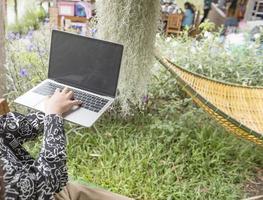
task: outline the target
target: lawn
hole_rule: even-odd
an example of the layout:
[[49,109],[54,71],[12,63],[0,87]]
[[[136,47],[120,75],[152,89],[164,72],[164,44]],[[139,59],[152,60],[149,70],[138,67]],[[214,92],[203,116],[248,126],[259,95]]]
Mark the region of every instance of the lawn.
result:
[[[94,127],[89,129],[66,123],[66,130],[68,138],[68,162],[69,174],[72,179],[95,185],[140,200],[204,199],[239,199],[249,196],[244,188],[247,181],[253,179],[255,175],[255,170],[263,166],[262,156],[263,150],[251,143],[237,138],[223,129],[212,120],[185,95],[176,83],[175,79],[156,62],[153,67],[154,74],[149,91],[148,98],[141,109],[135,107],[128,116],[124,117],[119,113],[117,106],[105,114]],[[170,57],[177,63],[184,67],[217,79],[243,84],[258,85],[263,85],[261,74],[257,72],[262,70],[262,55],[255,49],[246,50],[247,46],[228,49],[221,46],[216,36],[203,36],[199,41],[186,37],[178,39],[157,37],[157,48],[165,55]],[[47,32],[41,30],[30,36],[30,43],[24,43],[19,40],[13,39],[8,42],[7,64],[9,93],[7,97],[9,102],[45,77],[47,66],[49,38]],[[40,141],[27,143],[27,148],[36,156],[39,150]],[[12,109],[22,111],[22,107],[12,104]]]
[[[178,101],[170,100],[163,102],[154,100],[151,105],[154,109],[136,113],[132,118],[124,120],[120,117],[111,117],[108,112],[92,129],[84,129],[67,124],[68,144],[68,166],[70,175],[72,179],[95,185],[141,200],[188,199],[239,199],[245,196],[244,185],[246,180],[253,178],[253,171],[258,167],[262,167],[262,149],[248,142],[239,139],[225,131],[211,120],[198,108],[189,102],[184,111],[178,109]],[[40,143],[29,143],[31,152],[38,152]]]

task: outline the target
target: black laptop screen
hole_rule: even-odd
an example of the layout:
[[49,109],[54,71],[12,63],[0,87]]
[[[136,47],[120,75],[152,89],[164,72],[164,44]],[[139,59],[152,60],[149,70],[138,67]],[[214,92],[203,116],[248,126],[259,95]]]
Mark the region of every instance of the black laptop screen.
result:
[[115,96],[121,62],[123,47],[122,45],[100,40],[90,38],[60,31],[53,30],[52,34],[48,78],[73,86],[86,90],[100,94],[113,97]]

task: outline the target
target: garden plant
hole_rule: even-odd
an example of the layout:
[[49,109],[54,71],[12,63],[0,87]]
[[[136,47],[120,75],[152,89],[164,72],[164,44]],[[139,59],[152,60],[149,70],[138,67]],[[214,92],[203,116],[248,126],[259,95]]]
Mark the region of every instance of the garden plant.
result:
[[[185,94],[176,83],[175,79],[155,61],[150,68],[153,74],[147,95],[141,96],[142,106],[134,107],[129,116],[125,118],[116,111],[117,106],[104,115],[101,119],[93,128],[89,129],[66,123],[66,130],[68,138],[68,167],[71,178],[90,184],[94,184],[139,200],[206,199],[240,199],[252,195],[245,188],[246,184],[255,177],[255,172],[263,166],[262,149],[246,141],[241,140],[230,134],[212,120],[199,108]],[[176,38],[165,38],[158,34],[155,47],[161,54],[170,58],[179,65],[188,69],[216,79],[248,85],[263,85],[262,77],[263,55],[258,43],[250,41],[249,34],[245,43],[240,46],[229,46],[221,41],[218,33],[203,32],[198,40],[191,38],[186,35]],[[44,27],[37,31],[28,35],[22,41],[10,37],[7,43],[7,62],[6,66],[8,78],[8,91],[6,98],[11,102],[18,96],[45,78],[47,73],[50,38],[50,31]],[[40,142],[27,143],[26,146],[35,156],[39,150]],[[11,104],[12,110],[27,111],[18,105]]]

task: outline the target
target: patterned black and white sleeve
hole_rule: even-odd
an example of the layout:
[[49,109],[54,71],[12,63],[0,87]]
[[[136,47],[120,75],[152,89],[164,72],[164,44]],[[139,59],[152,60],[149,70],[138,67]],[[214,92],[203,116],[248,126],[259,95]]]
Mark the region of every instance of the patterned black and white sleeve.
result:
[[[66,138],[63,125],[63,118],[57,115],[47,115],[44,120],[44,136],[41,151],[38,158],[35,162],[35,166],[41,174],[38,183],[44,182],[46,187],[47,191],[54,192],[59,192],[63,186],[65,186],[68,180],[68,177],[66,163],[67,156],[66,155]],[[43,184],[38,184],[39,187]],[[41,191],[41,188],[38,188],[39,191]]]
[[35,138],[40,134],[43,132],[43,127],[45,114],[41,112],[31,113],[27,115],[23,115],[19,113],[12,113],[12,112],[5,114],[7,115],[1,118],[6,120],[2,120],[2,125],[0,119],[0,129],[3,128],[3,132],[8,132],[14,135],[14,136],[18,141],[21,144],[29,140],[31,140]]

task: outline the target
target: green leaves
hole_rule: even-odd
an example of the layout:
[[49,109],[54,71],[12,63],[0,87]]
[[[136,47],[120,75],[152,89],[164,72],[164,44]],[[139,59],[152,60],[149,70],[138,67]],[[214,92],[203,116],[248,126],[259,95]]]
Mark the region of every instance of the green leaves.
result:
[[[212,120],[202,110],[192,103],[191,99],[181,90],[175,79],[156,62],[152,69],[154,73],[145,105],[145,109],[141,110],[134,105],[133,115],[125,118],[116,110],[112,110],[104,115],[96,124],[96,128],[88,129],[66,123],[65,127],[68,137],[68,165],[70,176],[75,179],[95,184],[115,192],[140,200],[205,199],[241,199],[246,196],[243,185],[246,180],[253,179],[253,170],[257,167],[263,167],[262,150],[248,142],[239,139],[227,132]],[[185,36],[181,38],[163,38],[158,36],[156,45],[162,54],[172,58],[174,62],[186,68],[209,77],[215,78],[220,80],[250,85],[263,85],[263,66],[262,52],[249,42],[240,47],[233,46],[226,48],[219,42],[217,34],[209,33],[198,40]],[[7,46],[8,94],[9,102],[45,77],[49,50],[49,31],[42,29],[34,34],[30,42],[33,46],[28,48],[27,44],[17,40],[9,41]],[[41,140],[36,143],[28,143],[27,148],[37,157]],[[19,76],[20,69],[25,69],[28,75],[23,78]],[[133,80],[133,74],[128,77]]]
[[263,52],[262,48],[259,48],[257,43],[250,40],[248,33],[244,33],[244,43],[238,45],[236,44],[231,44],[223,43],[217,33],[208,32],[204,32],[199,40],[187,36],[174,38],[163,38],[162,36],[158,36],[156,46],[162,54],[170,59],[175,63],[190,70],[201,74],[218,80],[246,85],[254,85],[263,86]]

